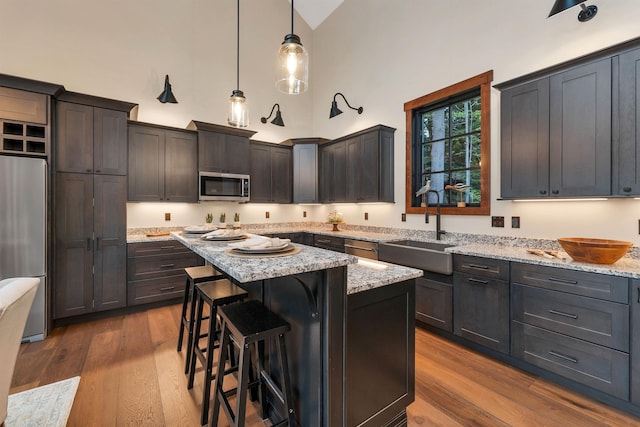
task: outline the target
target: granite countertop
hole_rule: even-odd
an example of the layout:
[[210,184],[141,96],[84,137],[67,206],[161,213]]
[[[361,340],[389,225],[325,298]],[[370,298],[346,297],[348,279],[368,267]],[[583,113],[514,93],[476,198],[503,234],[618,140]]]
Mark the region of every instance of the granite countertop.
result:
[[420,277],[424,274],[422,270],[376,261],[364,259],[360,259],[358,263],[348,265],[347,272],[348,277],[347,282],[347,294],[351,294]]
[[358,263],[358,258],[354,256],[318,248],[294,244],[302,250],[294,255],[278,257],[239,257],[228,255],[225,251],[229,242],[225,241],[218,242],[202,240],[198,234],[191,234],[173,231],[172,236],[219,269],[241,283],[249,282],[307,272],[328,269]]
[[560,250],[559,255],[565,259],[548,258],[528,253],[526,248],[500,245],[482,244],[469,244],[447,248],[446,251],[456,254],[468,255],[513,261],[565,269],[599,273],[631,278],[640,279],[640,260],[626,256],[622,258],[613,264],[607,265],[579,262],[573,260],[565,253]]

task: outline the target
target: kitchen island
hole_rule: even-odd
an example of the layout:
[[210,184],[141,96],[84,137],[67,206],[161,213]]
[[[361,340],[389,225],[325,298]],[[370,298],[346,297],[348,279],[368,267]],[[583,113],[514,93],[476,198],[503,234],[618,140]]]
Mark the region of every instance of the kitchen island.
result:
[[[383,263],[359,262],[358,257],[303,245],[295,245],[301,250],[293,255],[277,257],[238,257],[228,252],[228,242],[207,241],[194,234],[173,232],[172,236],[202,257],[234,282],[249,292],[250,298],[259,300],[290,323],[291,331],[286,337],[297,422],[301,426],[365,426],[406,425],[406,408],[414,399],[414,344],[415,292],[414,279],[422,275],[422,271]],[[282,409],[275,399],[270,399],[268,411],[276,419],[280,419]]]

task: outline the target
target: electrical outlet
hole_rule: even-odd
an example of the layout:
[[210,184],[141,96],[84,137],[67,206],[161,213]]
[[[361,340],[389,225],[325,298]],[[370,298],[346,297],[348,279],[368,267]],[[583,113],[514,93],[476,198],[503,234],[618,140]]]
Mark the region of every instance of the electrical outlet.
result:
[[165,221],[170,221],[171,219],[171,213],[165,213]]
[[303,211],[303,217],[306,218],[307,216],[307,212],[305,211]]
[[267,211],[265,213],[265,218],[269,219],[270,217],[270,213],[271,212]]
[[504,216],[492,216],[492,227],[499,227],[503,228],[504,226]]
[[512,216],[511,219],[511,227],[514,228],[520,228],[520,217],[518,216]]
[[406,213],[402,213],[401,216],[401,220],[402,222],[406,222]]
[[368,220],[369,218],[368,214],[366,211],[364,214],[364,220]]

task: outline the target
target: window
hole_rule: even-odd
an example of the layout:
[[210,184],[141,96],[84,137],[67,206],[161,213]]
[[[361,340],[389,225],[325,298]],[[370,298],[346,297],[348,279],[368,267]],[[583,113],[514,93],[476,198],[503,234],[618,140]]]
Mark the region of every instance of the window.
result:
[[[490,215],[490,170],[489,165],[490,141],[490,83],[492,79],[492,71],[483,74],[406,103],[405,110],[407,121],[407,140],[406,213],[424,213],[423,196],[416,197],[415,193],[430,179],[430,189],[438,191],[443,214]],[[429,207],[435,206],[436,196],[433,192],[428,195]]]

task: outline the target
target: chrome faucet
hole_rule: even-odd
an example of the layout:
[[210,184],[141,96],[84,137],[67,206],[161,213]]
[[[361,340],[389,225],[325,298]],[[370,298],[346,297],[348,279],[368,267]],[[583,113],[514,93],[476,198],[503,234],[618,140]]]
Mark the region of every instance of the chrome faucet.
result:
[[441,229],[441,220],[440,201],[439,192],[435,190],[428,189],[423,195],[423,197],[426,201],[425,206],[425,223],[429,223],[428,200],[428,194],[432,193],[436,194],[437,205],[436,206],[436,240],[441,240],[441,235],[447,234],[445,233],[447,232]]

